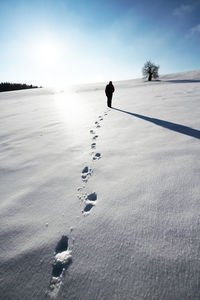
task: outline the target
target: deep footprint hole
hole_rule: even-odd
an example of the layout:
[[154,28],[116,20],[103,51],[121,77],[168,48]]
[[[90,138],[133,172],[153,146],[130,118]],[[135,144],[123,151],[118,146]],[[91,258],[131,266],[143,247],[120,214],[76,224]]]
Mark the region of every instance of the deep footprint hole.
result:
[[63,264],[61,262],[57,262],[57,263],[53,265],[52,276],[55,277],[59,277],[61,274],[63,270]]
[[91,201],[96,201],[97,199],[97,195],[94,191],[94,193],[91,193],[91,194],[87,196],[87,199]]
[[67,250],[68,248],[68,237],[64,235],[63,235],[59,242],[58,243],[55,249],[56,254],[59,253],[60,253]]
[[59,277],[62,273],[64,268],[66,271],[70,265],[71,265],[72,261],[71,257],[69,260],[68,258],[68,261],[64,263],[60,262],[56,262],[53,266],[52,275],[54,277]]
[[84,167],[84,169],[82,171],[82,173],[88,173],[89,169],[88,170],[88,166]]
[[84,209],[84,212],[89,212],[94,205],[90,203],[86,205]]

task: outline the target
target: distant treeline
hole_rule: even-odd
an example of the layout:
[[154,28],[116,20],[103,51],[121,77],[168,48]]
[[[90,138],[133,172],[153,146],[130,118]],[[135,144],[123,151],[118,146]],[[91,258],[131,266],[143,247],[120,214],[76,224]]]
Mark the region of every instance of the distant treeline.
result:
[[0,92],[9,91],[18,90],[27,89],[38,88],[38,86],[29,85],[25,84],[15,83],[3,82],[1,83],[0,84]]

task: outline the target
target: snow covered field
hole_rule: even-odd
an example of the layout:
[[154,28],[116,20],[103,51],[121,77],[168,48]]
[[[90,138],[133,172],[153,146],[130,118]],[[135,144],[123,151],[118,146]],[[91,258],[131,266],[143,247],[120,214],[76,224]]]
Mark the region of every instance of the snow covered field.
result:
[[116,90],[113,99],[113,109],[107,109],[104,91],[105,84],[89,85],[66,91],[42,89],[8,92],[0,94],[0,185],[1,190],[0,215],[1,236],[0,299],[29,300],[52,299],[84,300],[175,299],[200,300],[200,212],[199,193],[200,113],[199,109],[200,93],[200,70],[163,76],[160,81],[148,83],[141,79],[128,81],[114,82]]

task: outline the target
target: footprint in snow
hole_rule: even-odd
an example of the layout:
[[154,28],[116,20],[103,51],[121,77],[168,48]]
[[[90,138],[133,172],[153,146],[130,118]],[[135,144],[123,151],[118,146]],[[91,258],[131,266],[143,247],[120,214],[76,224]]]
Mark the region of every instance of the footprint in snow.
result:
[[86,205],[84,209],[83,212],[83,213],[87,213],[91,210],[94,205],[94,204],[97,199],[97,194],[94,192],[92,193],[88,195],[87,194],[86,203],[85,201]]
[[97,160],[101,158],[102,157],[100,153],[96,153],[93,157],[93,160]]
[[72,261],[72,257],[71,252],[68,248],[68,237],[64,235],[63,235],[61,239],[59,241],[55,249],[54,264],[53,262],[52,276],[49,287],[49,294],[54,297],[56,297],[62,284],[62,278],[64,274],[65,270],[67,270],[70,265],[71,265]]
[[90,211],[94,205],[92,203],[88,203],[88,205],[87,203],[83,211],[85,213],[86,213]]
[[87,200],[92,201],[96,201],[97,199],[97,194],[94,192],[92,193],[87,196]]
[[99,116],[99,121],[102,121],[103,119],[103,117],[101,116]]
[[95,122],[96,128],[100,128],[101,127],[98,121]]
[[95,140],[98,138],[98,135],[95,135],[95,137],[94,135],[92,139]]
[[81,177],[84,182],[87,182],[90,175],[91,177],[92,174],[92,169],[91,169],[87,166],[85,166],[82,171],[82,176]]
[[84,187],[81,187],[77,188],[77,191],[80,192],[83,188]]
[[92,143],[91,146],[92,149],[95,149],[96,147],[96,143]]
[[94,130],[90,130],[90,134],[95,134]]
[[65,270],[66,270],[72,262],[71,250],[68,250],[68,237],[63,235],[59,242],[58,243],[55,250],[55,254],[53,267],[52,274],[53,277],[57,277],[61,275],[64,269]]

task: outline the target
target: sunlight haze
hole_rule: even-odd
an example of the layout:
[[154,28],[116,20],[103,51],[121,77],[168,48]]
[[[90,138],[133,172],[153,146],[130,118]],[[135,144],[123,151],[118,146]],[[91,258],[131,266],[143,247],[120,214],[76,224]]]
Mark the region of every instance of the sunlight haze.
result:
[[200,68],[199,56],[200,48],[200,33],[199,26],[200,0],[184,1],[177,0],[173,1],[155,0],[150,2],[146,0],[141,1],[119,0],[102,1],[80,0],[75,1],[63,0],[9,1],[1,0],[0,5],[0,33],[1,43],[0,47],[1,53],[0,61],[1,65],[1,74],[0,81],[24,82],[46,86],[51,85],[55,86],[76,83],[82,83],[112,80],[120,80],[141,77],[141,70],[146,60],[150,59],[161,67],[159,71],[163,74],[184,71]]

